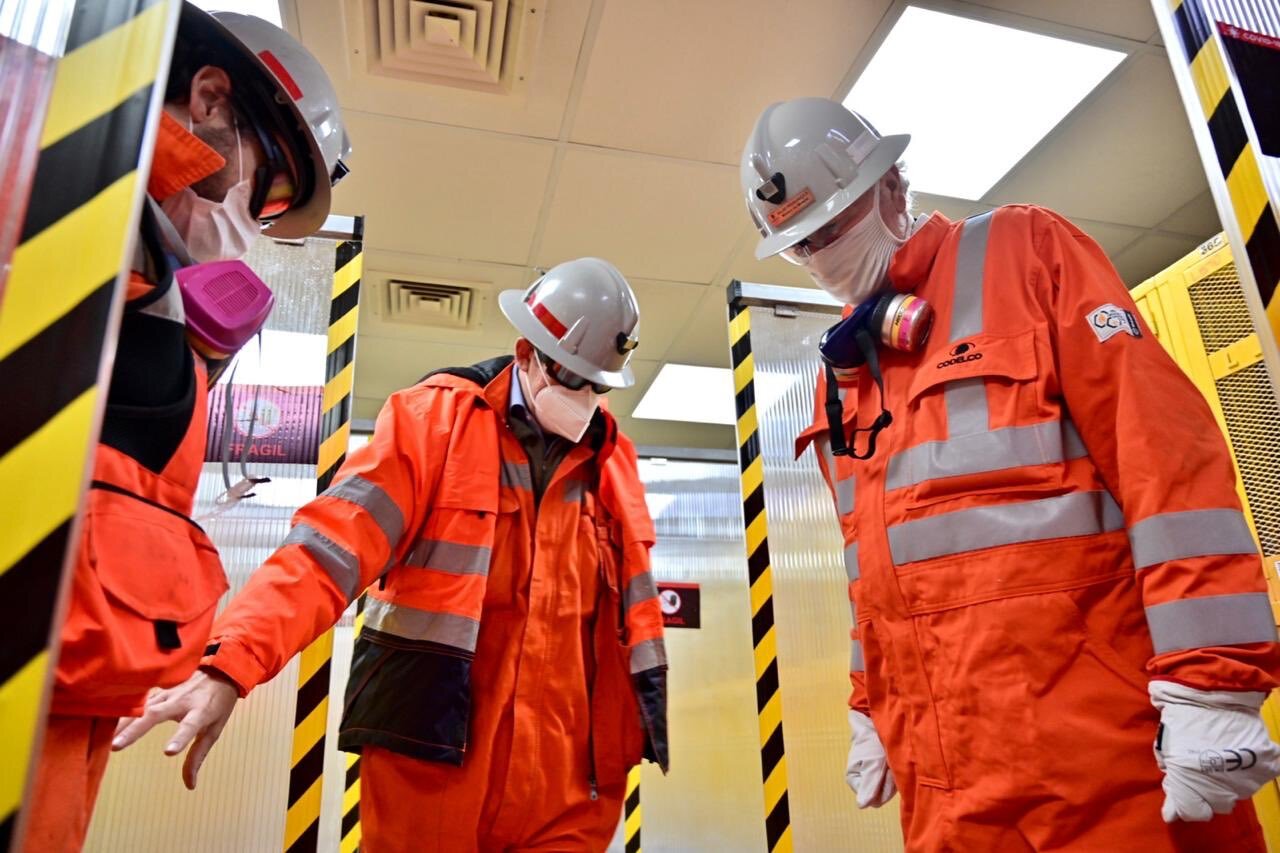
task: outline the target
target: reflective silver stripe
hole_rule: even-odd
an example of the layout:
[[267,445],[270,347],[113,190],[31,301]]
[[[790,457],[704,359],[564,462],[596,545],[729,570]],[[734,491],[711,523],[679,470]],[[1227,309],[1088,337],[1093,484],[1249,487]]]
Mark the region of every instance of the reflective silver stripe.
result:
[[428,611],[392,603],[372,596],[368,596],[364,614],[364,627],[409,639],[436,643],[474,652],[479,629],[479,621],[452,614]]
[[898,565],[934,558],[1024,542],[1098,534],[1122,529],[1124,525],[1123,513],[1109,493],[1102,491],[1074,493],[1046,499],[957,511],[896,525],[888,529],[892,558]]
[[921,444],[893,456],[888,465],[886,489],[891,490],[907,487],[929,480],[1001,470],[1011,468],[1060,462],[1086,455],[1086,451],[1073,425],[1068,421],[1048,421],[1026,427],[1012,427]]
[[851,582],[858,580],[859,576],[858,546],[858,542],[854,541],[845,547],[843,554],[843,559],[848,580]]
[[957,253],[950,334],[949,342],[956,342],[963,338],[977,334],[983,330],[983,280],[989,227],[993,212],[987,212],[964,221]]
[[282,545],[300,544],[306,552],[322,566],[338,588],[345,596],[348,602],[354,599],[359,581],[359,560],[355,555],[307,524],[297,524],[290,531]]
[[581,503],[586,489],[586,482],[580,479],[570,479],[563,482],[563,500],[567,503]]
[[818,451],[825,461],[827,471],[833,479],[836,475],[836,471],[835,458],[831,446],[829,438],[824,437],[816,442]]
[[439,540],[419,540],[405,559],[405,564],[412,567],[425,568],[453,574],[468,575],[487,575],[491,559],[491,552],[489,548]]
[[504,459],[501,463],[501,470],[500,481],[502,486],[514,488],[519,488],[529,491],[533,490],[532,477],[528,463],[514,462]]
[[642,642],[630,648],[630,672],[634,674],[657,667],[667,665],[667,657],[663,640],[659,638]]
[[948,435],[952,437],[962,437],[987,431],[989,427],[989,418],[986,395],[985,380],[981,376],[947,382],[944,391],[947,415]]
[[865,664],[861,642],[857,640],[852,640],[851,645],[850,672],[865,672]]
[[1213,555],[1256,554],[1257,549],[1242,512],[1231,509],[1208,509],[1165,513],[1151,516],[1130,527],[1129,534],[1135,567],[1139,569],[1171,560]]
[[842,516],[853,512],[855,507],[855,478],[851,476],[846,478],[835,481],[835,501],[838,514]]
[[1267,593],[1258,592],[1183,599],[1145,608],[1155,653],[1160,654],[1187,649],[1277,641],[1277,632]]
[[625,605],[629,608],[634,605],[657,597],[657,591],[655,582],[651,573],[647,571],[633,577],[628,583],[625,595]]
[[375,521],[386,537],[393,551],[398,544],[404,528],[404,520],[402,512],[395,502],[382,488],[359,475],[353,475],[333,485],[322,494],[325,496],[340,499],[354,504],[365,510]]

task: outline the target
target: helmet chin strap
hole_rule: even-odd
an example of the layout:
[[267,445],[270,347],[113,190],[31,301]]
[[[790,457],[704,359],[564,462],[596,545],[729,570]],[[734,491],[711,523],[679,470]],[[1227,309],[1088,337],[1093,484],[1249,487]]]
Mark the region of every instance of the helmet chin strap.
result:
[[[825,364],[826,386],[825,410],[832,453],[836,456],[848,456],[861,460],[870,459],[875,453],[877,436],[892,423],[892,415],[884,406],[884,386],[875,343],[866,329],[862,328],[856,333],[855,338],[878,390],[881,409],[880,413],[869,427],[853,428],[851,436],[847,439],[843,426],[843,406],[840,400],[834,368],[829,364]],[[857,435],[862,432],[869,432],[865,454],[856,452]]]

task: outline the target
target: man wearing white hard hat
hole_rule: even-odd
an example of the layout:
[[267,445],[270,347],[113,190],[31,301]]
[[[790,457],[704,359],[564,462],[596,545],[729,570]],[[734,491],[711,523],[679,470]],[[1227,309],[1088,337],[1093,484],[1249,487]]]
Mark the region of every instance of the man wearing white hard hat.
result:
[[123,749],[162,719],[182,723],[166,751],[173,755],[190,745],[183,778],[193,788],[199,768],[239,698],[275,675],[368,588],[363,631],[357,641],[339,735],[339,748],[360,753],[363,851],[605,850],[619,821],[627,771],[645,756],[667,768],[666,665],[660,608],[648,560],[654,536],[632,446],[602,403],[604,393],[635,382],[628,363],[638,343],[639,312],[631,288],[613,265],[587,257],[554,267],[525,290],[501,293],[500,307],[521,335],[512,354],[466,368],[446,368],[389,397],[369,444],[353,452],[328,490],[298,512],[284,545],[258,570],[217,621],[202,669],[184,684],[151,697],[144,716],[124,728],[116,744]]
[[[209,14],[183,4],[147,186],[148,190],[120,333],[61,641],[52,698],[24,842],[31,853],[75,852],[83,845],[118,719],[139,714],[149,688],[178,684],[195,670],[205,646],[216,603],[227,587],[217,551],[190,515],[205,455],[208,385],[238,348],[260,328],[272,303],[267,288],[244,267],[239,274],[218,263],[240,258],[265,226],[280,237],[303,237],[319,229],[329,211],[331,185],[343,176],[349,148],[334,90],[319,63],[292,37],[266,20],[228,13]],[[200,280],[236,287],[235,301],[195,286]],[[104,152],[113,144],[105,128]]]
[[797,453],[813,444],[839,518],[853,617],[847,779],[860,807],[884,805],[897,791],[909,850],[1265,850],[1250,796],[1280,770],[1280,748],[1270,740],[1258,711],[1280,668],[1280,652],[1257,551],[1237,500],[1232,459],[1205,401],[1153,338],[1103,251],[1071,223],[1044,208],[1014,204],[956,223],[935,212],[913,218],[901,163],[909,136],[882,136],[862,117],[827,99],[803,98],[767,107],[747,142],[740,173],[747,206],[761,234],[757,258],[782,254],[847,308],[820,342],[814,423],[797,439]]

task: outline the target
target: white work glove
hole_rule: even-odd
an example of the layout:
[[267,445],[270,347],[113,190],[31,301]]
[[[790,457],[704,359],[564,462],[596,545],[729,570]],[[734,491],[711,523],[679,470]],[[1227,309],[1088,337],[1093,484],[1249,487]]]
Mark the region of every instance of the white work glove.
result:
[[1161,721],[1154,746],[1156,761],[1164,773],[1163,788],[1166,796],[1161,810],[1164,821],[1208,821],[1216,814],[1230,814],[1238,800],[1250,797],[1263,785],[1280,774],[1280,746],[1272,741],[1259,713],[1266,694],[1257,692],[1202,691],[1171,682],[1158,680],[1149,682],[1149,693],[1154,706],[1160,711]]
[[888,765],[885,751],[872,721],[868,716],[855,710],[849,710],[849,719],[852,735],[846,770],[846,782],[857,796],[857,804],[860,809],[883,806],[892,799],[897,790],[892,772]]

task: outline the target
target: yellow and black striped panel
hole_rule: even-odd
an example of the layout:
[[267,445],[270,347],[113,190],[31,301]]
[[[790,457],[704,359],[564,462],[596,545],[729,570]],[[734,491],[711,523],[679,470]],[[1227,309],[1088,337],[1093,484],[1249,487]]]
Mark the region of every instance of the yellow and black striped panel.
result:
[[1250,142],[1237,100],[1231,89],[1223,52],[1213,37],[1214,23],[1206,13],[1202,0],[1170,0],[1175,29],[1188,65],[1221,172],[1225,180],[1235,218],[1245,243],[1245,253],[1274,333],[1280,339],[1280,299],[1275,296],[1280,280],[1280,225],[1264,184],[1256,151]]
[[0,427],[0,622],[4,627],[0,659],[0,851],[10,848],[33,751],[51,662],[50,637],[67,553],[74,545],[75,522],[98,425],[100,366],[115,334],[111,307],[129,266],[126,254],[146,183],[139,164],[146,161],[158,114],[152,116],[156,79],[170,52],[179,3],[171,0],[80,0],[74,8],[63,57],[59,60],[47,110],[30,198],[0,306],[0,389],[20,389],[21,405],[8,407]]
[[[340,839],[340,853],[356,853],[359,849],[362,834],[359,814],[360,794],[360,756],[355,754],[347,754],[346,760],[345,786],[342,807],[342,817]],[[363,628],[365,601],[365,597],[361,596],[357,603],[357,611],[354,624],[353,638],[357,640]]]
[[[301,653],[289,787],[289,793],[283,849],[292,853],[317,850],[323,786],[324,753],[333,640],[333,629],[328,630]],[[321,441],[317,463],[317,494],[328,488],[345,458],[352,414],[355,343],[362,264],[361,218],[356,218],[355,239],[338,244],[331,300],[325,384],[322,404]]]
[[637,765],[630,770],[627,778],[626,795],[624,810],[624,847],[625,853],[641,853],[641,831],[642,815],[640,793],[641,766]]
[[730,306],[730,342],[734,377],[740,471],[752,611],[752,629],[765,807],[766,838],[769,851],[792,851],[792,844],[773,605],[773,586],[768,544],[761,447],[755,403],[753,358],[750,335],[750,309],[736,300]]

